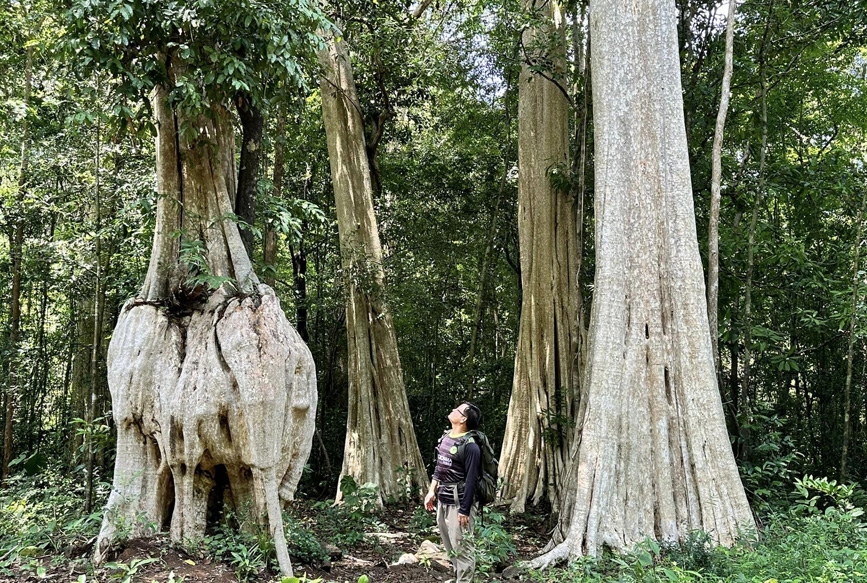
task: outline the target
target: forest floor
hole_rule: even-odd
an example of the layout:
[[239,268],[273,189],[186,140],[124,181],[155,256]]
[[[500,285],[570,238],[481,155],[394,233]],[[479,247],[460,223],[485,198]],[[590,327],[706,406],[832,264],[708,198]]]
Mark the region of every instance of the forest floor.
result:
[[[327,583],[357,583],[365,575],[371,583],[406,583],[446,581],[453,578],[446,554],[442,552],[411,564],[398,564],[399,559],[431,547],[427,541],[440,545],[432,517],[411,506],[392,507],[370,519],[317,503],[299,502],[289,512],[288,540],[296,578]],[[106,563],[98,567],[91,563],[92,542],[66,548],[54,553],[38,552],[36,546],[19,553],[17,560],[0,577],[0,583],[50,581],[69,583],[113,582],[128,583],[230,583],[250,581],[281,581],[272,562],[263,560],[262,555],[248,546],[216,535],[197,548],[180,548],[162,534],[131,541],[114,549]],[[504,569],[518,560],[534,556],[546,542],[546,521],[544,516],[526,515],[519,518],[508,518],[497,512],[486,511],[480,524],[486,535],[480,544],[478,581],[499,580]]]
[[[540,572],[515,569],[517,561],[535,556],[547,542],[552,524],[544,509],[517,517],[488,509],[474,531],[478,583],[525,581],[544,583],[856,583],[867,582],[867,494],[855,486],[845,487],[824,478],[796,479],[797,490],[782,480],[767,500],[753,502],[762,515],[758,542],[751,533],[731,548],[715,547],[708,533],[693,532],[677,543],[657,543],[648,539],[628,553],[581,558],[569,565]],[[92,564],[93,546],[103,518],[100,504],[91,514],[82,513],[82,483],[75,474],[53,470],[30,476],[20,474],[8,479],[6,488],[0,489],[0,583],[47,581],[61,583],[297,583],[277,576],[270,533],[236,528],[239,523],[253,524],[242,510],[220,514],[205,537],[194,544],[173,545],[164,533],[118,543],[102,566]],[[298,581],[329,583],[438,583],[452,578],[445,554],[428,557],[419,551],[439,542],[432,514],[409,502],[377,509],[375,489],[352,486],[344,490],[344,504],[306,499],[291,503],[284,514],[287,541]],[[136,525],[117,524],[122,533],[156,527],[143,522]],[[97,492],[99,501],[105,501],[110,485],[101,482]],[[398,564],[399,560],[419,560],[411,564]]]

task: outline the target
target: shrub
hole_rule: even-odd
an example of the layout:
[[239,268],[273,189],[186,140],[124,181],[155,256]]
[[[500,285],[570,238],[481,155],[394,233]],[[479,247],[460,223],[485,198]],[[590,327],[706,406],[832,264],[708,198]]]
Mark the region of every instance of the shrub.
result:
[[343,499],[342,503],[335,505],[331,500],[314,503],[313,509],[319,511],[319,526],[321,531],[327,535],[329,540],[342,547],[347,546],[352,547],[365,539],[364,530],[376,526],[376,517],[375,513],[379,505],[379,496],[378,487],[370,483],[358,486],[353,478],[347,475],[342,478],[340,486]]
[[290,554],[293,559],[308,565],[313,565],[321,563],[329,558],[329,554],[320,542],[311,531],[305,528],[299,523],[288,516],[284,516],[284,522],[286,529],[286,537]]
[[417,506],[409,522],[408,529],[412,532],[418,534],[426,533],[431,530],[431,528],[435,526],[436,521],[431,512],[428,512],[423,506]]
[[501,513],[491,510],[484,512],[483,516],[475,521],[475,527],[471,539],[475,544],[476,566],[477,571],[483,575],[491,573],[497,565],[507,562],[517,552],[511,536],[503,527],[505,516]]

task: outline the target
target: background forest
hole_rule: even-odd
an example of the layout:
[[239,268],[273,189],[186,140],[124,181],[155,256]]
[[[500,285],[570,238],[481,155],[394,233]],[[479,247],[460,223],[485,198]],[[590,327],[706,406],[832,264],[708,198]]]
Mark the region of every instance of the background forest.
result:
[[[867,174],[867,4],[846,0],[747,0],[737,5],[730,103],[723,146],[719,249],[719,379],[729,432],[749,500],[761,518],[804,499],[817,508],[862,506],[866,499],[856,484],[867,478],[867,309],[863,244]],[[3,371],[3,476],[11,494],[2,504],[39,497],[32,492],[65,484],[69,516],[98,510],[108,494],[116,450],[106,375],[106,350],[123,304],[138,292],[147,272],[157,204],[152,111],[134,98],[148,88],[135,74],[119,79],[110,57],[97,63],[91,53],[102,50],[77,13],[99,4],[111,21],[124,22],[146,1],[9,0],[0,9],[0,316],[0,365]],[[326,18],[339,17],[348,44],[363,118],[385,274],[385,298],[393,318],[409,408],[424,463],[432,470],[433,449],[453,405],[469,398],[484,411],[483,428],[498,449],[503,442],[515,363],[522,295],[517,202],[517,92],[522,56],[521,33],[536,18],[516,0],[428,0],[419,19],[410,0],[343,0],[324,7]],[[233,115],[237,135],[256,140],[260,158],[249,208],[235,210],[258,274],[273,286],[286,313],[314,356],[319,396],[315,438],[297,495],[312,502],[335,498],[344,450],[348,393],[345,271],[341,263],[334,196],[315,59],[255,103],[261,133],[247,134],[250,120]],[[711,191],[711,155],[723,73],[727,5],[714,0],[676,0],[683,92],[699,247],[706,262]],[[583,232],[580,267],[583,320],[588,320],[594,289],[594,169],[592,99],[585,86],[586,5],[568,2],[567,52],[572,143],[570,160],[586,160],[582,173],[574,163],[558,175],[572,199]],[[218,70],[240,96],[257,77],[228,59]],[[24,544],[9,538],[0,562],[15,560]],[[183,2],[168,2],[165,18],[184,19]],[[243,17],[256,7],[256,1],[225,3]],[[12,529],[27,530],[19,517],[2,519]],[[854,549],[866,545],[862,526]]]

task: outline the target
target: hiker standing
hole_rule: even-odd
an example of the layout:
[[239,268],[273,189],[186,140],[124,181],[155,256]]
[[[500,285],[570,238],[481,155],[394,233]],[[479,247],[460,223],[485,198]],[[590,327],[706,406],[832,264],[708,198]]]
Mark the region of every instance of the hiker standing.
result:
[[437,448],[437,462],[431,485],[424,502],[426,509],[432,511],[436,500],[437,522],[442,540],[456,574],[455,583],[472,583],[476,561],[471,539],[464,538],[473,532],[475,515],[478,511],[477,488],[482,472],[482,454],[479,445],[473,437],[481,419],[481,412],[475,404],[464,402],[447,415],[452,427],[442,437]]

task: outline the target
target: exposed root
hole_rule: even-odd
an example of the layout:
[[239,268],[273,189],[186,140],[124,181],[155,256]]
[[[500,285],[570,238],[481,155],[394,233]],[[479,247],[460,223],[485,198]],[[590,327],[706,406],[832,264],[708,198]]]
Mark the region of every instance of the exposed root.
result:
[[[180,323],[155,305],[143,304],[122,312],[109,348],[108,360],[109,382],[118,434],[113,488],[107,504],[94,555],[95,562],[102,562],[121,525],[132,526],[132,537],[144,536],[147,522],[169,527],[173,541],[203,537],[210,512],[224,501],[237,508],[249,502],[254,520],[268,521],[282,574],[293,575],[281,517],[281,493],[291,499],[311,447],[317,398],[314,365],[309,350],[286,319],[272,290],[263,285],[258,294],[226,297],[219,292],[211,295],[204,309]],[[226,476],[221,487],[214,478],[217,466]],[[223,487],[231,494],[224,498]]]
[[278,487],[275,473],[273,468],[269,468],[263,477],[268,519],[271,534],[275,544],[275,551],[279,567],[282,575],[286,577],[293,577],[293,571],[290,558],[287,547],[278,493]]
[[567,540],[553,548],[553,549],[526,563],[526,566],[532,569],[543,570],[555,566],[568,560],[570,556],[571,550],[570,545]]

